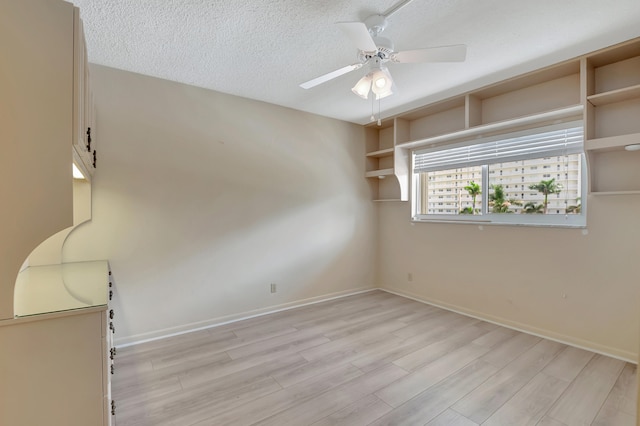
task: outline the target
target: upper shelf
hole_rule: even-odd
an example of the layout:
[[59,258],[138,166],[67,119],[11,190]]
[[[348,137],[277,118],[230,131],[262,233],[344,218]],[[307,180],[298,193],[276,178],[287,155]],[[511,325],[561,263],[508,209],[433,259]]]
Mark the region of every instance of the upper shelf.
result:
[[587,99],[592,105],[597,106],[605,105],[613,103],[620,102],[627,100],[638,98],[640,97],[640,84],[632,86],[623,88],[606,92],[588,96]]
[[590,151],[606,151],[623,150],[626,145],[635,144],[640,143],[640,133],[633,133],[635,134],[630,134],[586,140],[585,143],[585,150]]
[[382,169],[369,171],[365,173],[365,177],[369,178],[378,177],[382,177],[392,175],[394,174],[394,169],[392,168],[388,168],[386,169]]
[[[630,41],[525,74],[386,118],[381,127],[367,126],[366,159],[367,179],[395,175],[400,185],[400,198],[407,201],[411,170],[411,151],[415,149],[439,147],[562,122],[581,121],[585,128],[585,149],[589,163],[589,192],[604,195],[624,195],[640,193],[638,165],[640,152],[628,153],[624,151],[624,146],[640,143],[640,37]],[[397,199],[397,192],[391,193],[381,189],[388,181],[370,182],[377,189],[374,198]]]
[[394,154],[394,148],[386,148],[388,149],[384,149],[372,152],[366,154],[367,157],[378,158],[386,157],[391,156]]

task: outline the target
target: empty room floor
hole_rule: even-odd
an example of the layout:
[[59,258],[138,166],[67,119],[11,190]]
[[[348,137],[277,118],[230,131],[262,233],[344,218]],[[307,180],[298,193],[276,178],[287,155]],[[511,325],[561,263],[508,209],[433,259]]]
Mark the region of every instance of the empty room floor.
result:
[[118,426],[316,425],[426,425],[430,426],[519,425],[570,426],[574,425],[635,426],[636,398],[636,365],[495,325],[381,291],[376,290],[169,338],[118,349],[113,387]]

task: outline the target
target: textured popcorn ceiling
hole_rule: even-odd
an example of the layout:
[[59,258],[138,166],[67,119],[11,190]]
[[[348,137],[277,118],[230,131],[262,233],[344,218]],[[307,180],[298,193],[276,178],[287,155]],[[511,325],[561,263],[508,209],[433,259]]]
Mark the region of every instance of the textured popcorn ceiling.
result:
[[[372,105],[351,93],[350,89],[367,70],[361,69],[309,90],[300,89],[300,83],[356,61],[356,50],[333,23],[340,21],[363,21],[368,15],[389,11],[399,0],[71,0],[80,8],[85,27],[89,60],[94,63],[189,84],[358,123],[368,123]],[[467,44],[467,62],[444,64],[390,64],[389,68],[397,87],[397,93],[380,101],[383,117],[567,59],[632,38],[640,36],[640,0],[414,0],[391,16],[389,27],[382,35],[393,40],[397,51],[451,44]]]

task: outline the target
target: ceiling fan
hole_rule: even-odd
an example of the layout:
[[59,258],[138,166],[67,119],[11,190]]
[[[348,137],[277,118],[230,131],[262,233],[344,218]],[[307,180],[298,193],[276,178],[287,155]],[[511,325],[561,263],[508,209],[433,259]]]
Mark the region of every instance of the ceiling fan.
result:
[[[376,99],[381,99],[392,94],[394,86],[393,80],[385,64],[389,62],[398,63],[444,62],[457,62],[464,61],[466,56],[466,45],[453,45],[402,51],[396,52],[392,41],[379,35],[388,25],[387,17],[383,15],[374,15],[369,17],[363,22],[338,22],[337,24],[358,49],[358,62],[333,71],[300,84],[302,88],[309,89],[367,65],[371,68],[369,72],[357,82],[351,91],[366,100],[370,92],[374,93]],[[393,12],[397,11],[400,7],[396,7]],[[409,2],[404,2],[403,6]]]

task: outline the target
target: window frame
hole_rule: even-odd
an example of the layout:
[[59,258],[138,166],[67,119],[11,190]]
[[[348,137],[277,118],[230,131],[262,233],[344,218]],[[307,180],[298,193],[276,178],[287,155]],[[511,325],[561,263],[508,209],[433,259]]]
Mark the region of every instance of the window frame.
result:
[[[459,143],[441,145],[437,147],[422,146],[411,149],[410,173],[411,221],[419,223],[462,223],[484,225],[536,226],[574,228],[586,228],[587,195],[588,175],[586,157],[583,146],[582,151],[577,153],[580,157],[580,188],[581,212],[568,214],[520,214],[492,213],[489,209],[488,202],[489,184],[489,165],[501,163],[492,160],[482,164],[482,185],[483,191],[480,202],[482,215],[454,214],[419,214],[420,202],[428,203],[427,199],[422,201],[419,196],[423,192],[420,187],[420,174],[414,171],[415,159],[416,154],[427,150],[435,152],[460,147],[477,145],[488,141],[508,138],[515,134],[527,133],[531,134],[542,133],[550,129],[577,127],[583,127],[582,119],[549,126],[536,126],[521,132],[506,132],[484,139],[480,138]],[[543,152],[528,159],[545,158],[551,156]],[[450,168],[453,170],[457,168],[466,167],[462,165],[457,165]],[[448,170],[450,166],[446,166],[437,170]],[[505,163],[513,160],[505,159]],[[552,157],[558,154],[551,154]]]

